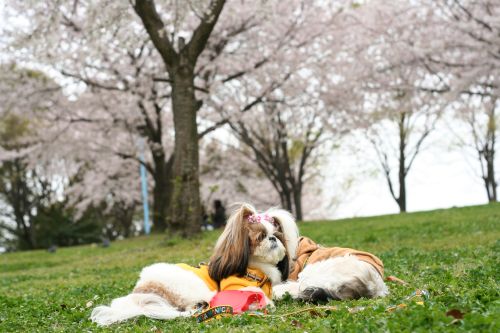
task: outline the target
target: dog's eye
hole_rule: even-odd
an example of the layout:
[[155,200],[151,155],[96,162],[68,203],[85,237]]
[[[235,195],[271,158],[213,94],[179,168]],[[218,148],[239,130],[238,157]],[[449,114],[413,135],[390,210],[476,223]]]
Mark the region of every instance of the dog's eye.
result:
[[258,237],[258,241],[260,242],[264,240],[266,237],[267,236],[263,233],[260,233]]

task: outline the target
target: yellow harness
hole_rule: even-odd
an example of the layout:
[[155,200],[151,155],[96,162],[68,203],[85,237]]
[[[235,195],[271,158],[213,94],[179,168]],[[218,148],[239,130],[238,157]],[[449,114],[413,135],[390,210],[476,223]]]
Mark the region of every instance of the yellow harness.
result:
[[208,288],[212,291],[218,290],[218,285],[216,281],[212,279],[209,275],[208,269],[208,265],[204,264],[200,264],[196,267],[192,266],[182,263],[176,265],[186,270],[192,271],[194,273],[201,279],[204,281]]
[[208,288],[212,291],[239,290],[248,287],[257,287],[261,289],[270,300],[272,297],[272,285],[269,279],[261,270],[254,268],[247,268],[247,273],[243,276],[231,276],[220,281],[220,284],[211,278],[208,272],[208,265],[202,264],[196,267],[181,263],[176,265],[182,268],[191,271],[204,281]]

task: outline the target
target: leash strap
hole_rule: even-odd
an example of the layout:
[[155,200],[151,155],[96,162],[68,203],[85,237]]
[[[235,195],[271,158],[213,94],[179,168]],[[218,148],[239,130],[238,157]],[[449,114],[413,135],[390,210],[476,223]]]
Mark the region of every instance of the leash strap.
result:
[[193,317],[195,317],[198,323],[209,321],[213,319],[218,319],[224,317],[233,315],[233,310],[232,306],[226,305],[220,305],[222,306],[208,307],[210,308],[204,310],[202,309],[199,310],[193,314]]

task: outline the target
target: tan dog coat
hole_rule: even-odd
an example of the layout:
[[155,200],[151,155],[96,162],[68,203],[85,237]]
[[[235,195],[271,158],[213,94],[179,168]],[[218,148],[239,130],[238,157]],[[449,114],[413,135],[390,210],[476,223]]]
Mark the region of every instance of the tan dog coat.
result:
[[296,259],[294,267],[288,278],[290,280],[298,280],[298,274],[303,270],[306,265],[333,258],[340,257],[347,255],[354,255],[359,259],[372,265],[378,272],[383,279],[384,273],[384,267],[382,261],[374,255],[369,253],[349,248],[333,247],[326,248],[319,245],[307,237],[300,237],[296,255]]

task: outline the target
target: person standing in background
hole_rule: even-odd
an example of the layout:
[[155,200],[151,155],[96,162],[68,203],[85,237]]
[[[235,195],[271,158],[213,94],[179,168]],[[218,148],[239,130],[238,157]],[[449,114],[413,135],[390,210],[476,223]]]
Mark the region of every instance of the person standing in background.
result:
[[213,207],[213,212],[211,217],[214,228],[220,228],[225,226],[226,220],[225,208],[222,204],[221,200],[214,200]]

